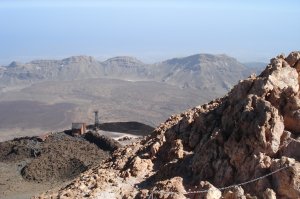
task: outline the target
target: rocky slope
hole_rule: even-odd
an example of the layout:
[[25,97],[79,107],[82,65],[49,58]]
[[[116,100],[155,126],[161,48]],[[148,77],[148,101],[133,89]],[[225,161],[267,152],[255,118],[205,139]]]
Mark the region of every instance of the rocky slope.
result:
[[22,168],[21,173],[25,180],[38,182],[53,181],[59,181],[74,178],[80,173],[95,165],[99,164],[104,159],[109,158],[109,152],[113,150],[107,147],[106,148],[101,145],[97,147],[89,141],[85,139],[72,137],[62,133],[54,133],[46,136],[44,141],[41,137],[30,137],[16,138],[16,139],[4,142],[0,142],[0,162],[9,163],[19,163],[23,161],[27,162],[26,166]]
[[9,198],[19,199],[29,198],[34,195],[41,193],[51,188],[58,189],[64,186],[81,173],[99,164],[105,159],[110,157],[111,152],[121,147],[120,143],[106,136],[93,132],[89,132],[81,137],[75,137],[65,134],[70,131],[48,134],[38,137],[26,137],[18,138],[0,143],[0,199]]
[[137,142],[116,151],[111,159],[104,164],[86,172],[65,188],[55,193],[47,192],[39,198],[53,197],[58,198],[174,198],[256,198],[300,198],[300,155],[299,151],[300,141],[299,137],[300,109],[299,75],[300,69],[300,52],[293,52],[287,57],[279,56],[271,60],[271,62],[259,76],[252,76],[240,82],[224,97],[194,108],[178,115],[171,116],[167,121],[156,128],[152,134]]

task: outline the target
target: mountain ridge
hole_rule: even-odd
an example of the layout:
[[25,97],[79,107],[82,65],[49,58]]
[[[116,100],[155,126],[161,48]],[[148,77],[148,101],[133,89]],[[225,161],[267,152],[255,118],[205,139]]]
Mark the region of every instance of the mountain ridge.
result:
[[15,84],[23,84],[44,81],[62,81],[76,79],[103,78],[110,78],[126,80],[143,81],[153,81],[162,82],[184,88],[189,87],[202,90],[211,89],[223,94],[230,89],[237,81],[250,75],[254,70],[250,70],[234,58],[224,54],[213,55],[213,54],[200,53],[185,57],[178,58],[174,58],[152,64],[147,64],[134,57],[126,56],[119,56],[110,58],[104,61],[97,61],[94,57],[85,55],[73,56],[59,60],[34,60],[23,64],[15,61],[7,66],[4,66],[5,70],[0,70],[0,82],[4,86],[11,86]]
[[[41,61],[58,61],[77,60],[93,60],[101,63],[105,62],[109,60],[114,60],[122,58],[134,60],[136,60],[136,61],[146,65],[153,65],[168,61],[168,60],[179,59],[191,58],[195,56],[204,57],[202,56],[215,57],[223,57],[232,58],[238,61],[237,59],[226,54],[219,54],[201,53],[197,53],[191,55],[179,57],[170,58],[165,60],[160,61],[151,63],[146,63],[142,61],[138,58],[134,56],[129,56],[125,55],[115,56],[108,58],[104,60],[97,60],[95,56],[85,55],[75,55],[67,57],[60,59],[34,59],[30,61],[26,62],[21,62],[17,60],[15,60],[11,61],[11,63],[7,65],[0,65],[3,67],[8,67],[15,64],[20,65],[29,64],[33,62],[37,63]],[[249,63],[263,63],[261,62],[245,62],[246,64]]]

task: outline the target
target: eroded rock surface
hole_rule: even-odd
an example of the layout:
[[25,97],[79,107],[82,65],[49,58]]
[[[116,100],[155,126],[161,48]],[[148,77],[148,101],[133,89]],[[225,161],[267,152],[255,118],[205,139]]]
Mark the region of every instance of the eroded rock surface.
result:
[[[293,52],[286,58],[282,55],[272,59],[271,62],[259,76],[251,76],[247,79],[241,81],[224,97],[194,108],[178,115],[171,116],[167,121],[156,128],[152,134],[137,142],[116,151],[111,159],[101,166],[88,171],[70,185],[56,193],[47,193],[48,197],[71,198],[102,198],[106,197],[119,198],[148,198],[152,193],[157,198],[232,198],[300,198],[300,173],[299,150],[297,139],[300,132],[300,107],[299,88],[300,52]],[[239,186],[234,186],[224,189],[220,188],[245,182],[250,182]],[[251,181],[272,172],[276,172],[267,177]],[[207,190],[206,194],[198,193],[192,191]],[[72,196],[67,195],[71,192]]]

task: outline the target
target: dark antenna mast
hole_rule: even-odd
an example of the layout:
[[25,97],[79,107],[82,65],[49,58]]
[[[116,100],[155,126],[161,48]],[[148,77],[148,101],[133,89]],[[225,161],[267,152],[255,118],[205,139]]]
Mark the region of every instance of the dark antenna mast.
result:
[[94,111],[95,115],[95,122],[94,127],[96,130],[99,129],[100,123],[99,121],[98,110],[96,110]]

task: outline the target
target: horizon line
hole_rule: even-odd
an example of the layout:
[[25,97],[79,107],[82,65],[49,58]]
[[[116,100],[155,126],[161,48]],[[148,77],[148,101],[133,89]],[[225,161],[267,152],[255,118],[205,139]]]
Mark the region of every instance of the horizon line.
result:
[[[162,56],[154,58],[151,56],[145,57],[147,56],[136,56],[132,55],[132,53],[127,54],[115,55],[95,55],[83,54],[79,54],[60,56],[15,56],[11,60],[5,59],[0,59],[0,66],[8,66],[12,63],[15,62],[23,64],[27,64],[34,61],[47,61],[49,60],[58,61],[66,59],[73,57],[91,57],[100,62],[104,62],[110,59],[116,58],[119,57],[128,57],[136,59],[141,62],[147,64],[153,64],[163,62],[172,59],[179,59],[193,56],[198,55],[202,55],[225,56],[236,59],[238,62],[243,63],[250,63],[254,62],[261,63],[268,63],[266,59],[262,60],[251,59],[247,60],[241,60],[234,56],[230,55],[226,53],[217,53],[199,52],[201,53],[197,53],[186,55],[182,55],[174,56],[167,58],[167,56]],[[271,59],[272,57],[268,58]]]

